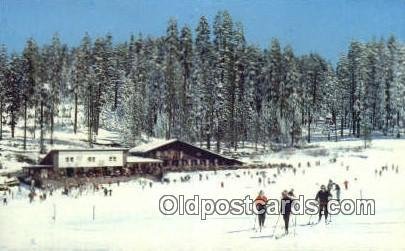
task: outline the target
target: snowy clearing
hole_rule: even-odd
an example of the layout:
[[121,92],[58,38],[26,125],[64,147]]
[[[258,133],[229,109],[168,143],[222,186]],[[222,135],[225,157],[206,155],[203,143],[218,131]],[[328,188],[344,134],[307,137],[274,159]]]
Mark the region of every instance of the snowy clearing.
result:
[[[101,191],[94,193],[90,190],[77,198],[62,196],[60,190],[43,202],[36,200],[30,205],[24,189],[20,194],[14,187],[15,198],[9,201],[8,206],[0,206],[0,250],[199,250],[257,250],[265,248],[277,250],[400,250],[405,248],[403,237],[405,233],[405,200],[401,199],[404,190],[405,140],[382,140],[373,140],[371,148],[363,150],[363,141],[344,141],[336,143],[317,143],[318,147],[299,150],[287,150],[258,158],[263,162],[278,163],[283,162],[292,164],[298,169],[295,176],[291,170],[282,171],[275,179],[276,169],[262,169],[191,173],[190,182],[179,182],[186,173],[173,173],[166,176],[171,180],[170,184],[154,183],[151,188],[147,180],[139,179],[131,182],[111,185],[113,191],[111,197],[105,197]],[[294,188],[297,194],[313,199],[321,184],[326,184],[329,178],[339,184],[342,189],[341,198],[359,198],[361,193],[363,198],[374,199],[376,203],[376,215],[372,216],[340,215],[332,217],[332,223],[326,226],[323,222],[315,226],[299,226],[308,222],[309,215],[297,216],[297,228],[290,226],[290,235],[278,240],[271,237],[277,216],[267,216],[265,228],[260,234],[252,230],[255,223],[255,216],[213,215],[203,222],[198,216],[164,216],[159,211],[159,199],[163,194],[182,195],[189,199],[198,194],[201,198],[222,199],[243,198],[247,195],[255,198],[260,188],[264,190],[267,197],[279,199],[282,190]],[[273,183],[258,183],[256,172],[264,171]],[[379,170],[387,164],[388,170],[383,172],[381,177],[375,174],[375,169]],[[275,232],[279,234],[283,231],[280,219]],[[349,181],[349,189],[345,190],[343,184],[344,179]],[[399,169],[398,175],[394,170],[398,165]],[[203,180],[199,180],[199,174],[203,174]],[[314,165],[319,160],[321,165]],[[336,157],[336,162],[330,161]]]

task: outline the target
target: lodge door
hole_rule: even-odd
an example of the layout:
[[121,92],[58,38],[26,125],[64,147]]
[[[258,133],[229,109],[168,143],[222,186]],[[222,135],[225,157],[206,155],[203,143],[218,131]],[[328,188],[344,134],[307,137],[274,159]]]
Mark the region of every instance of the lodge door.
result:
[[66,172],[67,177],[73,177],[74,175],[74,169],[72,168],[68,168],[67,167]]

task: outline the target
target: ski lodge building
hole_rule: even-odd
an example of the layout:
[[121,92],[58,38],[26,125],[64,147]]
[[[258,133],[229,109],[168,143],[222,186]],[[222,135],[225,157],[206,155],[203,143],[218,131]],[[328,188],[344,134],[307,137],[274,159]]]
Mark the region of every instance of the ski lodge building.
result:
[[26,176],[39,180],[48,179],[55,179],[63,177],[91,177],[116,176],[142,174],[160,175],[165,171],[207,170],[222,166],[228,166],[243,165],[240,161],[228,158],[210,151],[173,138],[172,140],[160,140],[137,146],[131,149],[123,148],[98,148],[76,149],[66,149],[52,150],[42,159],[38,165],[31,165],[22,167]]
[[[133,156],[162,161],[159,165],[164,170],[178,171],[180,170],[209,169],[210,167],[242,165],[242,162],[237,160],[228,158],[213,152],[176,139],[169,140],[165,140],[157,141],[146,144],[140,145],[130,149],[128,155],[129,160]],[[139,164],[135,162],[128,162],[126,166],[138,167]]]

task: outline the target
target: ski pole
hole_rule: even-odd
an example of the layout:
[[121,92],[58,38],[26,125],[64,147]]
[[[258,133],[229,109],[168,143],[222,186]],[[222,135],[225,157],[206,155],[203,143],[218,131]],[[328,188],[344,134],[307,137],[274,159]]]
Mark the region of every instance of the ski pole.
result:
[[274,236],[276,229],[280,216],[280,214],[279,214],[276,222],[274,228],[272,235],[274,238]]
[[254,215],[255,220],[254,221],[254,225],[253,230],[254,230],[256,225],[257,217],[258,216]]
[[311,213],[308,223],[309,226],[313,215]]
[[296,227],[297,219],[297,215],[295,215],[294,218],[294,236],[296,236]]

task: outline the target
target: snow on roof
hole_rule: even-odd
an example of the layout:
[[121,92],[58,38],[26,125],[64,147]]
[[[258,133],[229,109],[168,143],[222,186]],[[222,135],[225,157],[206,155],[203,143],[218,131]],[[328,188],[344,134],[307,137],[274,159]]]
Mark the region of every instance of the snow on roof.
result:
[[145,158],[136,156],[128,156],[127,159],[127,163],[163,163],[163,161],[158,159],[149,158]]
[[53,149],[50,151],[125,151],[129,149],[125,148],[120,148],[111,147],[107,148],[69,148]]
[[160,147],[177,141],[177,139],[166,140],[158,139],[160,140],[155,140],[148,143],[144,144],[134,147],[129,150],[130,153],[142,153],[150,151]]

